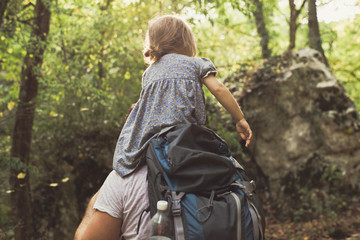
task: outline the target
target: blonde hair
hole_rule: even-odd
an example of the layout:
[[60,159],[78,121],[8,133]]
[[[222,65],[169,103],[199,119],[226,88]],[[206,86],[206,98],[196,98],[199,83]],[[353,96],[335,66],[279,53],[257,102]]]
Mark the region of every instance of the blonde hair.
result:
[[191,27],[183,20],[179,17],[175,15],[163,15],[150,20],[148,24],[148,28],[145,39],[143,52],[145,61],[148,63],[156,62],[158,60],[164,55],[170,53],[176,53],[186,55],[192,57],[196,56],[196,46],[195,39],[192,32]]

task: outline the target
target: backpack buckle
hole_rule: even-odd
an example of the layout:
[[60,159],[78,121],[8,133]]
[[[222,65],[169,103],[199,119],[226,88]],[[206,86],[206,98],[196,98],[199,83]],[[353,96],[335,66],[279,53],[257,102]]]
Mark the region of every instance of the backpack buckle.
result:
[[256,188],[256,185],[254,181],[252,180],[249,182],[246,181],[243,183],[245,187],[245,192],[247,196],[251,199],[253,199],[253,194]]
[[180,216],[181,214],[181,199],[184,195],[186,193],[182,192],[181,191],[178,195],[176,192],[172,191],[171,193],[172,201],[172,208],[171,206],[173,216]]
[[180,216],[181,214],[181,209],[180,200],[173,200],[172,203],[172,212],[173,216]]

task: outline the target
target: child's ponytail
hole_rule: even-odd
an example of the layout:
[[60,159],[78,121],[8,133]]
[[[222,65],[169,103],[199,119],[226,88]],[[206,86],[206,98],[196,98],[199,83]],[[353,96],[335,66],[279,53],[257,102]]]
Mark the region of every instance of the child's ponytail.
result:
[[151,46],[145,50],[143,54],[145,59],[148,63],[154,62],[161,58],[162,56],[166,54],[158,47],[151,47]]

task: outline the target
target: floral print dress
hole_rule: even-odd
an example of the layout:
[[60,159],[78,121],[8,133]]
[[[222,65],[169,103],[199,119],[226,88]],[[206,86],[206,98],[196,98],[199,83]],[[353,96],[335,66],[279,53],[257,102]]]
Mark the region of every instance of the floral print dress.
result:
[[204,94],[202,88],[202,80],[210,74],[216,75],[216,69],[210,59],[190,57],[179,54],[168,54],[163,56],[156,62],[150,65],[144,73],[142,80],[142,89],[139,100],[138,100],[125,123],[118,139],[113,159],[113,169],[123,177],[133,172],[145,159],[145,151],[151,138],[165,127],[171,126],[183,123],[194,123],[200,125],[204,125],[206,120]]

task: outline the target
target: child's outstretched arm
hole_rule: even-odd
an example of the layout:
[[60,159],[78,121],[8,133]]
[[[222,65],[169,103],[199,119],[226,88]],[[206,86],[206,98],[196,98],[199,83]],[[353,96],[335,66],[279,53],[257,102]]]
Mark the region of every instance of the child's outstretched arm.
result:
[[225,109],[229,112],[236,122],[236,130],[240,135],[246,142],[245,146],[248,147],[252,139],[252,133],[251,129],[249,125],[245,119],[244,115],[240,107],[228,89],[220,82],[219,82],[215,76],[211,74],[203,80],[204,84],[220,103]]

